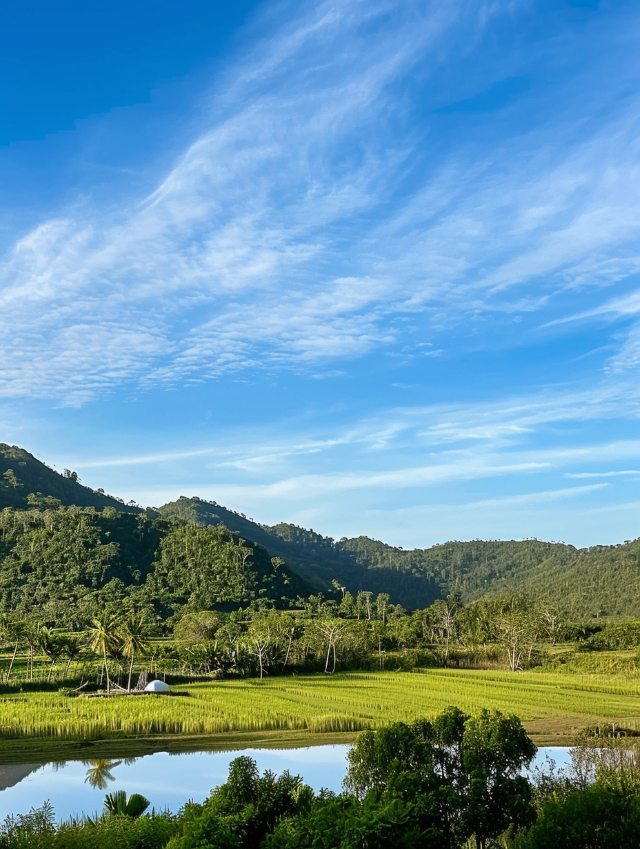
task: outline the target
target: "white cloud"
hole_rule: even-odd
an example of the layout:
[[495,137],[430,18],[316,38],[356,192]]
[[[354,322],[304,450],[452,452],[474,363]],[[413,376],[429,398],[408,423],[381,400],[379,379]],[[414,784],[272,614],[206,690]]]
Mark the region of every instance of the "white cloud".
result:
[[[619,110],[575,139],[571,122],[506,133],[500,147],[482,150],[461,138],[431,168],[424,165],[430,137],[427,129],[399,132],[413,106],[396,95],[399,84],[418,73],[430,98],[429,81],[443,65],[473,51],[494,19],[515,13],[509,2],[481,6],[467,2],[398,4],[328,0],[307,7],[268,34],[250,57],[238,60],[227,76],[217,80],[210,113],[210,129],[197,138],[149,197],[117,209],[92,209],[89,203],[51,218],[23,237],[5,259],[0,284],[4,334],[0,340],[0,396],[53,397],[77,405],[129,383],[173,385],[249,368],[318,370],[386,346],[396,353],[401,341],[389,318],[437,307],[425,320],[425,334],[459,322],[461,313],[539,309],[557,292],[613,284],[639,268],[640,171],[637,167],[640,99],[630,96]],[[613,367],[630,368],[639,362],[637,337],[633,334],[621,342]],[[524,285],[530,289],[524,297],[508,290]],[[398,185],[409,181],[411,188],[398,195]],[[561,95],[569,102],[573,95],[569,86]]]

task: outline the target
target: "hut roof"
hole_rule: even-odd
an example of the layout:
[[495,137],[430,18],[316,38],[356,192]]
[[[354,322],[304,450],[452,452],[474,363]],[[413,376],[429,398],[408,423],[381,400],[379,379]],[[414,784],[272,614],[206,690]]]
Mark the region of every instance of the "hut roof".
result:
[[147,684],[145,688],[145,692],[151,692],[166,693],[170,691],[170,687],[165,682],[158,680],[153,680]]

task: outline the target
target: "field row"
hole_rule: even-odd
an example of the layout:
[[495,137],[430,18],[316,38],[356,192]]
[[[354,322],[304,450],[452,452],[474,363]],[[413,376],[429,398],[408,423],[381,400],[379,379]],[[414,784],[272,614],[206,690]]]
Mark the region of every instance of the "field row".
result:
[[329,677],[308,675],[266,680],[222,681],[175,686],[171,696],[120,696],[108,698],[67,697],[57,693],[27,693],[0,698],[0,735],[5,738],[45,737],[67,739],[103,739],[125,735],[215,735],[230,732],[250,732],[284,730],[305,730],[318,733],[361,730],[394,721],[431,716],[453,703],[471,714],[485,707],[515,714],[525,721],[571,716],[586,725],[601,720],[640,718],[640,688],[637,683],[613,677],[605,681],[589,676],[567,676],[544,673],[507,674],[479,671],[432,670],[419,673],[342,674]]

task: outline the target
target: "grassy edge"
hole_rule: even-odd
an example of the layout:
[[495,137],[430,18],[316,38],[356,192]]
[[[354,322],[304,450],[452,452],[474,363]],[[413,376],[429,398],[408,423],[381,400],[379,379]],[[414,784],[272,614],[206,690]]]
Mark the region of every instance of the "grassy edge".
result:
[[[336,732],[316,733],[298,730],[283,731],[231,732],[220,735],[197,735],[125,736],[100,740],[59,740],[48,738],[29,738],[0,740],[0,765],[23,764],[43,765],[50,762],[70,760],[116,759],[126,757],[139,757],[159,752],[184,753],[200,751],[233,751],[251,748],[263,748],[282,749],[353,743],[360,732]],[[579,731],[584,727],[598,722],[597,717],[571,716],[559,716],[522,722],[536,746],[572,746]],[[625,717],[615,721],[622,726],[629,717]]]
[[232,732],[221,735],[171,735],[109,738],[104,740],[53,740],[49,738],[21,738],[0,741],[0,765],[23,764],[44,764],[54,761],[133,757],[138,757],[159,752],[184,753],[200,751],[232,751],[253,748],[264,748],[281,749],[352,743],[359,732],[329,732],[320,734],[296,730],[292,731]]

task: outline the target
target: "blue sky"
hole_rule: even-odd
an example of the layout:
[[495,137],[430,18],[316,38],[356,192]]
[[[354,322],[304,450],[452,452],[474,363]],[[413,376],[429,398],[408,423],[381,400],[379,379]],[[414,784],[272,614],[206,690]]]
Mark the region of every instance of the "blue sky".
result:
[[73,467],[87,484],[153,506],[182,494],[214,499],[264,522],[291,521],[333,536],[365,534],[410,548],[452,539],[541,537],[584,545],[622,541],[640,534],[640,156],[640,10],[634,2],[480,0],[321,0],[317,2],[92,2],[24,0],[2,4],[0,21],[0,439],[22,445],[58,468]]

